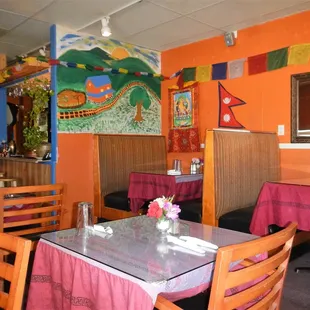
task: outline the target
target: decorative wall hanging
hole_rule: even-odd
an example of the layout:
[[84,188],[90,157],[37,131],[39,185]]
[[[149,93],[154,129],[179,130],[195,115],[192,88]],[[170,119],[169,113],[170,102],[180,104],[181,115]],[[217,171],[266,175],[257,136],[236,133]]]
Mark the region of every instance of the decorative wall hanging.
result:
[[231,108],[235,106],[243,105],[247,103],[244,101],[234,96],[227,91],[219,81],[218,85],[219,93],[219,121],[218,126],[220,127],[233,128],[244,128],[244,126],[242,125],[237,121]]
[[[223,80],[237,78],[244,76],[244,65],[247,60],[248,66],[247,75],[252,75],[280,69],[289,65],[300,65],[309,63],[310,57],[310,44],[308,43],[302,44],[294,45],[264,53],[226,62],[204,65],[204,66],[184,68],[171,75],[169,79],[170,79],[180,76],[179,80],[181,80],[186,86],[188,82],[207,82],[213,80]],[[165,76],[164,79],[168,79]]]
[[169,89],[169,101],[170,109],[169,122],[170,128],[168,136],[168,152],[200,152],[200,145],[198,125],[198,85],[196,83],[184,88],[179,88]]
[[[100,71],[112,74],[121,74],[157,78],[161,80],[170,80],[182,75],[182,81],[187,82],[206,82],[212,80],[222,80],[242,77],[244,74],[244,62],[248,61],[248,75],[258,74],[282,68],[291,65],[300,65],[309,63],[310,55],[310,43],[305,43],[282,48],[268,52],[222,63],[210,64],[202,66],[181,69],[174,73],[169,77],[156,73],[145,71],[132,71],[125,68],[115,68],[100,66],[96,66],[89,64],[72,62],[72,61],[65,61],[57,59],[49,59],[43,56],[36,57],[36,60],[49,63],[51,65],[63,66],[69,68],[75,68],[92,71]],[[0,71],[0,84],[5,82],[9,78],[17,71],[21,64],[28,62],[35,57],[18,57],[16,66]],[[118,45],[123,44],[114,40]]]

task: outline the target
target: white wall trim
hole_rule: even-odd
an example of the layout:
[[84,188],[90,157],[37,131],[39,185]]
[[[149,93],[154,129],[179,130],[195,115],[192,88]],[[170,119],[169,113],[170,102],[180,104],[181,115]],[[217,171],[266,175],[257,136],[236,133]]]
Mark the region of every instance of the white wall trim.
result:
[[310,143],[279,143],[279,148],[282,149],[310,149]]

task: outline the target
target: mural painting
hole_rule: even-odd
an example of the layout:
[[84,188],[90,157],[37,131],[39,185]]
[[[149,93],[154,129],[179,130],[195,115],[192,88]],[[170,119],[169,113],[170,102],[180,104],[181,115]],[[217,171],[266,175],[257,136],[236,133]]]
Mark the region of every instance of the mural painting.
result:
[[[114,40],[79,34],[70,34],[61,27],[57,27],[57,58],[68,66],[57,66],[58,131],[71,133],[84,132],[96,133],[161,134],[160,78],[142,75],[132,74],[122,74],[116,71],[121,68],[127,72],[137,72],[160,73],[160,53]],[[91,69],[95,66],[113,69],[111,73]]]

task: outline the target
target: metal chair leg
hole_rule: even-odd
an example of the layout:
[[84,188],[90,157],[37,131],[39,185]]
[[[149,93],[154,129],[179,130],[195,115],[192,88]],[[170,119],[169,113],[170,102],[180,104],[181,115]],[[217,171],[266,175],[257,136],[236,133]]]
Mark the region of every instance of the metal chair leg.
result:
[[298,273],[304,273],[302,272],[310,273],[310,267],[297,267],[296,269],[295,267],[295,272]]

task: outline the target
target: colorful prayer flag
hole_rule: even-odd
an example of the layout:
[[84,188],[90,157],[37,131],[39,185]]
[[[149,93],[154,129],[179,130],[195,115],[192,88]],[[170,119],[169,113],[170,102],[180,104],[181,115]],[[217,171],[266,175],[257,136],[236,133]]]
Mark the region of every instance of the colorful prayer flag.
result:
[[249,57],[248,58],[248,74],[250,75],[262,73],[267,71],[267,53],[266,53],[258,55]]
[[294,45],[290,47],[289,52],[288,63],[289,65],[302,64],[306,64],[309,62],[310,54],[310,44],[301,44],[299,45]]
[[198,66],[196,69],[196,81],[201,82],[206,82],[211,80],[211,74],[212,66],[210,65],[206,65],[208,66]]
[[219,122],[218,126],[220,127],[237,128],[244,128],[244,126],[239,123],[236,119],[231,108],[232,107],[246,104],[244,101],[234,96],[227,91],[220,82],[218,82],[219,96]]
[[213,64],[212,66],[212,80],[225,80],[227,77],[227,62],[224,62],[222,63]]
[[183,73],[183,81],[186,82],[191,81],[195,81],[196,71],[196,67],[192,67],[190,68],[184,68]]
[[280,49],[267,53],[267,70],[270,71],[282,68],[283,67],[287,66],[288,58],[288,47]]
[[240,59],[236,60],[228,62],[228,69],[229,79],[232,79],[242,77],[244,73],[244,67],[245,59]]

